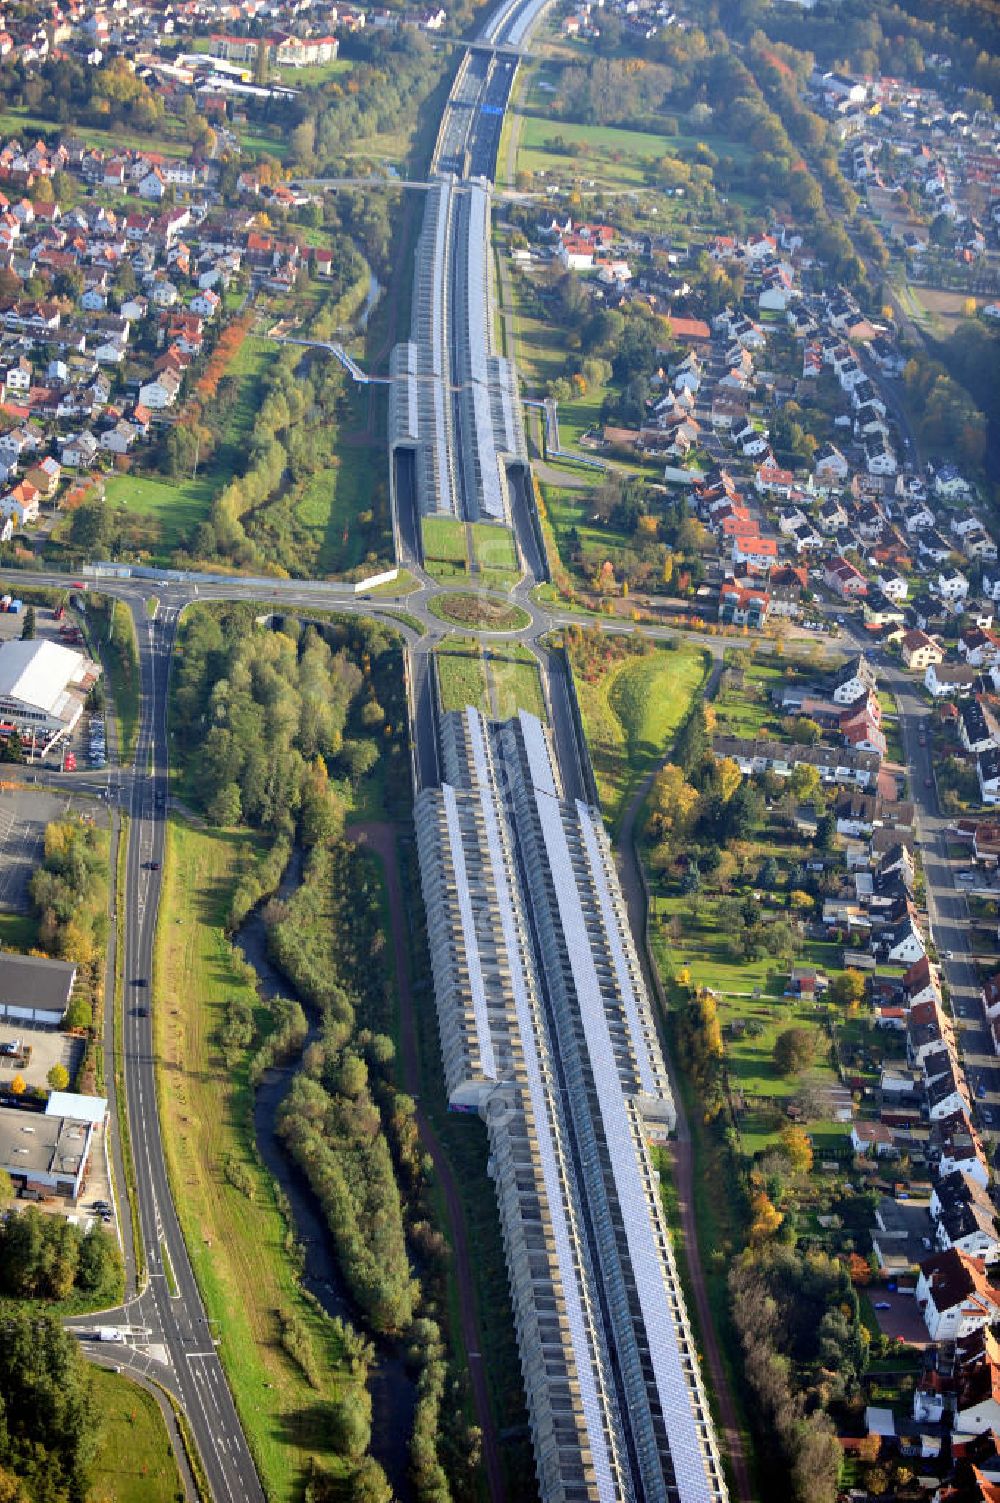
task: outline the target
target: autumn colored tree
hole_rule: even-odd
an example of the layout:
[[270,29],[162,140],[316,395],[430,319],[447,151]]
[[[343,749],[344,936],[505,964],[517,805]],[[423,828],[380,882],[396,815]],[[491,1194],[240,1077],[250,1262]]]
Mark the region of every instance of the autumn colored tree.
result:
[[759,1189],[751,1197],[751,1223],[749,1237],[751,1245],[758,1246],[771,1240],[776,1234],[784,1219],[783,1214],[779,1212],[763,1189]]
[[809,1173],[813,1164],[813,1148],[810,1138],[803,1128],[795,1124],[788,1124],[782,1128],[780,1136],[782,1149],[792,1168],[799,1173]]

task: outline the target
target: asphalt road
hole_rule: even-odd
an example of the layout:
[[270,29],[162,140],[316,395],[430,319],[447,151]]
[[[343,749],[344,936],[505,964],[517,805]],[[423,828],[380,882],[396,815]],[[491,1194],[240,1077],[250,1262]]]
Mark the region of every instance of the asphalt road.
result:
[[[100,1317],[101,1325],[118,1326],[129,1334],[124,1346],[84,1343],[90,1354],[106,1359],[110,1349],[126,1371],[155,1378],[176,1394],[187,1416],[215,1499],[236,1503],[263,1503],[264,1494],[235,1408],[196,1282],[172,1199],[164,1159],[156,1091],[153,1011],[166,1003],[150,985],[162,872],[149,864],[162,863],[167,799],[167,682],[178,613],[176,607],[159,610],[151,622],[140,599],[130,599],[138,633],[142,692],[140,725],[133,774],[123,777],[123,806],[130,816],[127,839],[125,890],[118,898],[124,906],[124,1015],[122,1037],[126,1107],[135,1170],[139,1231],[149,1281],[121,1309]],[[91,1317],[72,1322],[78,1331],[94,1328],[97,1322]]]
[[[969,863],[953,861],[948,855],[949,833],[953,821],[940,810],[932,747],[930,707],[921,692],[919,681],[902,672],[895,663],[876,654],[878,678],[895,694],[905,763],[909,774],[910,796],[914,804],[914,834],[922,856],[930,937],[937,950],[941,972],[947,984],[956,1021],[958,1041],[979,1125],[989,1134],[1000,1128],[1000,1069],[986,1029],[980,981],[974,960],[973,938],[967,896],[955,882],[956,871]],[[864,635],[852,627],[850,634],[854,646],[866,646]]]

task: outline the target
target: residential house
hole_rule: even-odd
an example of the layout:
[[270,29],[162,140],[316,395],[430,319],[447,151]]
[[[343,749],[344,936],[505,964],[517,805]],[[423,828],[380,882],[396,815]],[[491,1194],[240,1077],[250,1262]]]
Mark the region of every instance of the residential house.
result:
[[824,584],[842,599],[854,599],[866,595],[868,586],[864,576],[853,564],[839,556],[826,564],[824,571]]
[[963,601],[969,592],[969,580],[958,570],[952,570],[947,573],[939,572],[936,583],[936,590],[943,600],[950,602]]
[[852,1126],[850,1140],[855,1153],[860,1156],[874,1155],[879,1156],[896,1156],[897,1152],[892,1130],[881,1122],[856,1121]]
[[977,758],[977,774],[982,802],[992,805],[1000,802],[1000,751],[995,747],[990,747]]
[[813,462],[816,483],[828,485],[844,481],[849,473],[849,466],[843,454],[832,444],[828,443],[821,446],[816,452]]
[[932,1341],[954,1340],[993,1324],[1000,1313],[1000,1296],[986,1278],[985,1263],[954,1248],[937,1254],[921,1263],[915,1298]]
[[958,725],[959,737],[964,748],[971,753],[978,754],[1000,745],[1000,730],[995,719],[979,699],[972,698],[962,703],[959,708]]
[[161,372],[154,379],[140,386],[138,400],[143,406],[152,410],[162,410],[173,405],[180,389],[182,377],[174,371],[167,369]]
[[970,694],[978,678],[974,669],[965,664],[945,664],[932,662],[927,667],[924,678],[924,685],[933,698],[955,697]]
[[909,669],[925,671],[930,664],[941,664],[944,658],[944,651],[932,638],[922,631],[915,629],[904,634],[900,644],[904,664]]
[[837,706],[854,706],[861,697],[877,693],[877,677],[864,653],[860,653],[857,657],[848,661],[840,671],[832,693],[832,700]]
[[930,1210],[935,1227],[935,1241],[941,1249],[957,1248],[968,1255],[981,1259],[988,1267],[1000,1259],[1000,1243],[996,1231],[994,1207],[989,1193],[975,1179],[961,1171],[955,1171],[937,1181],[931,1195]]

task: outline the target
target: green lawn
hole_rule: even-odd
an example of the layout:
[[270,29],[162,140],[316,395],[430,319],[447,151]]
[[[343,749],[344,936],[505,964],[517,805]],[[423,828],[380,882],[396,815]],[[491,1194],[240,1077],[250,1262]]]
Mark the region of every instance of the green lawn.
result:
[[296,68],[282,69],[278,75],[283,85],[293,88],[313,88],[350,71],[353,65],[350,59],[335,58],[332,62]]
[[35,919],[28,915],[9,912],[0,912],[0,949],[26,953],[32,949],[36,943],[37,927]]
[[516,643],[486,650],[486,665],[496,714],[502,719],[509,718],[522,708],[536,715],[544,722],[547,718],[538,664],[528,649]]
[[471,527],[475,559],[483,570],[516,572],[517,562],[512,532],[506,527],[475,522]]
[[479,643],[474,639],[450,638],[435,651],[442,711],[462,710],[468,705],[472,705],[489,714],[489,705],[486,672]]
[[117,475],[107,478],[106,495],[109,504],[122,506],[129,511],[152,520],[156,526],[156,540],[153,552],[158,556],[167,556],[180,546],[186,534],[200,522],[207,518],[217,486],[209,477],[200,476],[194,480],[175,481],[131,475]]
[[[336,1453],[329,1407],[353,1380],[343,1371],[341,1347],[329,1321],[301,1291],[273,1183],[254,1152],[251,1093],[244,1061],[233,1071],[225,1070],[216,1040],[229,1000],[243,1001],[253,1009],[258,1028],[267,1028],[267,1014],[241,972],[222,928],[231,893],[246,863],[254,860],[261,847],[248,834],[201,831],[172,821],[168,830],[152,996],[159,1099],[168,1167],[184,1235],[208,1312],[221,1337],[220,1353],[267,1495],[283,1503],[298,1498],[312,1457],[338,1475],[343,1465]],[[321,1383],[315,1390],[280,1347],[279,1312],[296,1316],[308,1333]],[[224,1171],[226,1163],[237,1165],[253,1195],[238,1190]]]
[[[99,147],[113,153],[128,148],[187,158],[190,152],[190,143],[180,140],[173,140],[165,136],[150,136],[122,124],[110,129],[73,125],[72,133],[90,147]],[[23,140],[39,135],[67,129],[54,122],[13,107],[0,111],[0,133],[5,139],[14,136]]]
[[422,519],[422,537],[425,559],[460,565],[464,571],[468,560],[466,524],[454,518],[448,517],[427,516]]
[[96,1454],[90,1468],[91,1485],[88,1494],[88,1503],[172,1503],[183,1495],[180,1478],[162,1415],[156,1401],[149,1392],[122,1376],[95,1366],[92,1373],[94,1399],[101,1422]]
[[[670,149],[670,139],[661,135],[606,126],[580,124],[526,114],[522,120],[517,155],[517,172],[541,172],[565,182],[583,174],[610,188],[643,184],[647,173]],[[568,152],[553,148],[554,140],[561,137],[572,150]]]
[[630,656],[613,665],[597,683],[588,683],[576,673],[577,691],[604,815],[613,830],[633,789],[665,757],[673,737],[707,674],[707,654],[701,649],[685,645],[674,649],[655,648],[645,655]]

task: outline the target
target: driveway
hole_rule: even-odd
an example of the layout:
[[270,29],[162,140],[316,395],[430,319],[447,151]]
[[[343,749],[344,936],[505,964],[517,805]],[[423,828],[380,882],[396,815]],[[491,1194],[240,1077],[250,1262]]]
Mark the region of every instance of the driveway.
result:
[[893,1340],[901,1339],[912,1346],[923,1348],[929,1345],[928,1333],[920,1311],[913,1295],[904,1295],[876,1289],[868,1291],[874,1306],[882,1303],[890,1305],[888,1310],[875,1309],[875,1316],[882,1334]]

